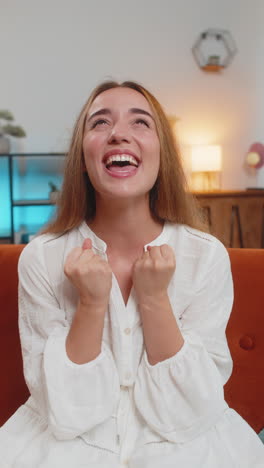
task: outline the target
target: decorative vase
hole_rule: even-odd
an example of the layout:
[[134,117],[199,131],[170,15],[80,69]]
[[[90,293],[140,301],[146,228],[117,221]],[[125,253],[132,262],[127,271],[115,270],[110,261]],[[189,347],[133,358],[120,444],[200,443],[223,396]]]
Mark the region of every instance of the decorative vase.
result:
[[9,154],[10,150],[10,142],[9,138],[5,137],[4,135],[0,135],[0,154]]

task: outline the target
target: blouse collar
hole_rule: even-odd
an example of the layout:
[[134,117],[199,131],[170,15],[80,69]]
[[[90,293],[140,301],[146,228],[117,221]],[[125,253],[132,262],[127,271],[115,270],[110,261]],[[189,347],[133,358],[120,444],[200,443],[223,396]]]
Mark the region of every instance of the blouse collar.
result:
[[[107,248],[107,244],[100,238],[95,234],[87,224],[85,220],[79,225],[79,230],[84,238],[90,238],[92,242],[93,248],[101,252],[106,253]],[[150,242],[144,246],[144,250],[146,250],[148,246],[159,246],[167,242],[169,238],[172,231],[174,225],[171,223],[166,221],[163,226],[161,233],[154,239]]]

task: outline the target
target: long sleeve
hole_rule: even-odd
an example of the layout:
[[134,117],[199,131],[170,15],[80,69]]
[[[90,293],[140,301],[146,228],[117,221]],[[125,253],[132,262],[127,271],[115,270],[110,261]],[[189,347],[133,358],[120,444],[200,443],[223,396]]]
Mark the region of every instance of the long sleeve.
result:
[[42,243],[33,242],[24,249],[19,262],[19,326],[23,358],[25,379],[38,412],[43,419],[47,420],[55,436],[59,439],[71,439],[88,431],[109,418],[112,414],[119,397],[119,380],[114,360],[110,350],[103,342],[101,352],[92,362],[80,365],[76,364],[69,360],[66,351],[65,342],[70,326],[66,319],[65,311],[61,309],[56,298],[49,280],[45,263]]
[[217,419],[227,405],[224,400],[223,386],[230,376],[232,371],[232,361],[226,339],[225,330],[231,311],[233,300],[233,285],[228,254],[226,249],[218,242],[210,262],[206,264],[205,271],[190,304],[183,312],[179,321],[179,326],[185,342],[183,346],[176,355],[155,365],[150,365],[145,351],[139,367],[134,392],[136,406],[151,429],[166,439],[172,442],[185,442],[206,431]]

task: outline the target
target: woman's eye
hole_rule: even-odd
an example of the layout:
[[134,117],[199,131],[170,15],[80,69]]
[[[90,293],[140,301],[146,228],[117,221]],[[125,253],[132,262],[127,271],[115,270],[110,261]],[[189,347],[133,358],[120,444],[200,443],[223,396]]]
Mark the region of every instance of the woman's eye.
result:
[[94,128],[99,125],[103,125],[108,123],[107,122],[105,119],[99,119],[97,120],[92,123],[92,128]]
[[134,122],[141,125],[144,125],[148,127],[149,127],[149,122],[148,124],[147,120],[139,118],[140,119],[138,119]]

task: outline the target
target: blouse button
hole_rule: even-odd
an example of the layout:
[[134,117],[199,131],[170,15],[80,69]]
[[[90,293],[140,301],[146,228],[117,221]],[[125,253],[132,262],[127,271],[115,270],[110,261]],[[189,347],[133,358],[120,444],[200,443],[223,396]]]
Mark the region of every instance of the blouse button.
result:
[[255,346],[254,340],[250,336],[246,335],[239,340],[239,344],[242,349],[246,350],[250,350],[254,348]]
[[126,328],[124,331],[125,334],[128,335],[131,333],[131,329],[130,328]]

